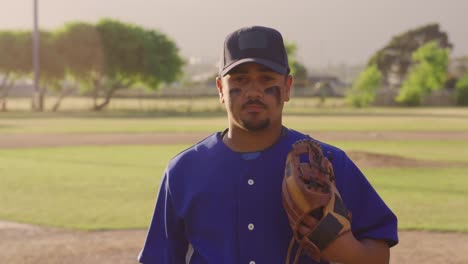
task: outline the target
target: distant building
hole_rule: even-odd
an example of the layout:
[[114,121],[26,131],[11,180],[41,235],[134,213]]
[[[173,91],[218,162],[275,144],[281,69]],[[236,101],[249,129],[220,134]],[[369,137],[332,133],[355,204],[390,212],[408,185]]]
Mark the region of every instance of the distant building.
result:
[[313,75],[309,76],[306,82],[303,86],[299,86],[295,87],[295,95],[299,96],[336,97],[344,97],[346,90],[350,85],[344,82],[335,76],[329,75]]
[[450,76],[457,78],[459,78],[466,74],[468,74],[468,56],[464,56],[466,57],[451,58],[447,70]]

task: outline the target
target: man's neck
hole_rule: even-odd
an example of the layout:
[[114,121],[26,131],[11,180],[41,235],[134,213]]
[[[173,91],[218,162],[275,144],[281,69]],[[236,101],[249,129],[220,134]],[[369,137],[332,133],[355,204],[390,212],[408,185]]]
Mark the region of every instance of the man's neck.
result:
[[282,134],[283,126],[279,125],[281,126],[267,128],[267,129],[259,131],[247,131],[243,129],[231,126],[227,132],[223,137],[223,141],[228,147],[234,151],[239,152],[250,152],[261,151],[268,148],[274,144],[278,141]]

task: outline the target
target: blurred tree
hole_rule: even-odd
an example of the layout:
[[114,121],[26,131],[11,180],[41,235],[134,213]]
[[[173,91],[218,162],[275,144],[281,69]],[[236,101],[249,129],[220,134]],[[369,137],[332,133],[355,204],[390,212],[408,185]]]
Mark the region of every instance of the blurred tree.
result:
[[28,46],[28,38],[30,38],[30,32],[12,31],[0,31],[0,74],[2,77],[0,83],[0,111],[7,111],[7,98],[11,89],[14,85],[16,81],[28,74],[30,70],[31,60],[32,55],[31,46]]
[[[107,106],[115,92],[119,89],[140,86],[156,90],[163,83],[173,82],[182,75],[183,59],[179,56],[177,47],[168,37],[153,30],[146,30],[138,26],[107,19],[103,19],[95,25],[78,22],[69,23],[55,32],[40,31],[40,72],[39,111],[44,109],[44,97],[48,89],[52,89],[59,93],[59,97],[53,108],[54,112],[59,108],[61,100],[71,91],[69,83],[74,83],[79,85],[83,92],[91,92],[94,97],[94,110],[100,110]],[[32,72],[32,32],[16,32],[0,31],[0,38],[0,102],[2,106],[6,111],[6,97],[15,80]],[[100,95],[104,98],[99,101]]]
[[455,87],[457,104],[460,105],[468,106],[468,73],[467,73],[458,80]]
[[293,75],[295,79],[295,82],[299,83],[307,81],[308,75],[306,67],[304,65],[297,61],[296,54],[297,50],[297,46],[295,43],[291,42],[286,42],[285,45],[286,51],[288,55],[288,60],[291,70],[291,75]]
[[441,48],[452,48],[453,46],[449,41],[447,33],[440,30],[440,26],[436,23],[432,23],[408,31],[393,37],[391,41],[384,47],[375,53],[368,62],[368,65],[378,64],[377,65],[382,74],[383,86],[400,87],[403,81],[407,75],[408,71],[412,64],[412,53],[422,46],[432,41],[436,41]]
[[[96,106],[99,92],[100,83],[105,76],[104,53],[100,34],[94,25],[80,22],[72,22],[66,24],[56,32],[57,38],[57,51],[64,60],[67,77],[66,83],[61,87],[59,96],[53,108],[54,112],[58,109],[62,99],[72,92],[74,88],[79,88],[81,93],[92,91],[94,102],[94,106]],[[74,87],[77,83],[78,87]]]
[[375,101],[376,91],[380,87],[382,80],[382,75],[376,64],[372,64],[374,65],[369,65],[366,69],[361,72],[357,80],[353,84],[351,88],[348,92],[346,96],[346,101],[353,106],[358,107],[363,107],[367,106]]
[[104,19],[97,23],[96,28],[100,36],[104,55],[103,60],[104,61],[103,74],[93,88],[96,95],[102,92],[104,97],[103,101],[94,105],[94,110],[99,111],[108,105],[115,92],[120,89],[133,87],[137,85],[144,86],[151,89],[156,89],[163,83],[173,82],[181,75],[184,62],[178,53],[178,50],[174,43],[164,35],[152,30],[146,30],[138,26],[124,23],[117,21],[108,19]]
[[[67,72],[73,81],[79,84],[81,92],[92,93],[94,105],[93,109],[99,111],[108,105],[115,92],[120,89],[133,87],[138,85],[152,89],[157,89],[161,83],[174,81],[181,75],[183,60],[179,57],[176,45],[165,36],[153,30],[146,30],[138,26],[107,19],[103,19],[96,25],[78,22],[69,23],[59,30],[57,39],[59,52],[65,59]],[[71,89],[64,89],[65,95]],[[105,97],[100,100],[101,96]]]
[[[16,80],[31,74],[33,70],[32,59],[32,33],[25,31],[19,31],[17,32],[2,32],[0,35],[0,71],[4,76],[1,87],[2,93],[1,92],[2,109],[6,112],[6,96]],[[62,58],[57,54],[54,35],[48,32],[40,31],[40,46],[39,50],[40,62],[40,75],[39,100],[38,111],[44,110],[44,97],[46,92],[49,87],[58,87],[64,76],[64,66]]]
[[[39,57],[40,57],[39,63],[40,67],[39,90],[39,102],[38,111],[44,111],[44,103],[45,95],[49,89],[60,90],[65,76],[65,62],[62,56],[58,52],[56,44],[56,36],[50,32],[40,31]],[[32,47],[32,36],[29,41],[31,41],[29,46]],[[32,72],[32,68],[29,70]]]
[[412,55],[413,65],[407,77],[403,83],[396,100],[401,103],[413,106],[420,105],[422,98],[435,90],[442,89],[447,77],[447,70],[449,59],[449,49],[444,48],[440,48],[436,41],[432,41],[418,48]]

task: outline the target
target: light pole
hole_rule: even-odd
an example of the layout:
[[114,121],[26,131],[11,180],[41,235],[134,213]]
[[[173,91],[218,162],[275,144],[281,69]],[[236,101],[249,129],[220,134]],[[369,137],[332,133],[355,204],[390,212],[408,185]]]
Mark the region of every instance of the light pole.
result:
[[34,77],[34,88],[32,102],[32,108],[37,111],[40,110],[39,93],[39,76],[40,72],[39,67],[39,44],[38,21],[38,0],[33,0],[34,4],[33,13],[34,11],[34,20],[33,43],[33,55]]

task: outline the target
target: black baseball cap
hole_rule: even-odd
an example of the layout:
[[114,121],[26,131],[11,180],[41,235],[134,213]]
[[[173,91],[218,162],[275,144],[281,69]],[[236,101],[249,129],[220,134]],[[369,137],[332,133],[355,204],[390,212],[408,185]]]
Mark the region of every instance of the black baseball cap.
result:
[[288,74],[290,70],[286,51],[281,33],[272,28],[256,26],[241,28],[233,32],[226,37],[219,66],[219,76],[224,76],[235,67],[246,62],[253,62],[261,64],[281,74]]

